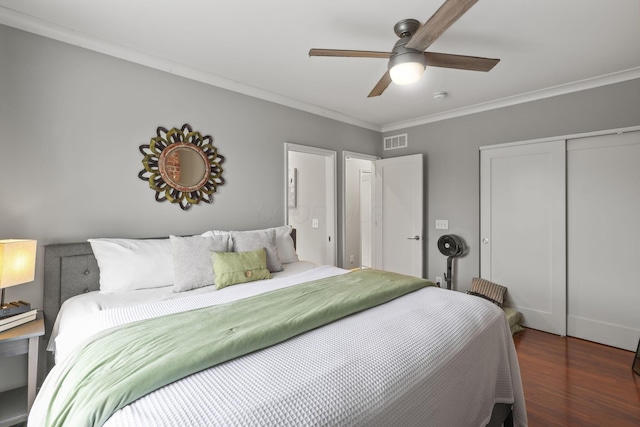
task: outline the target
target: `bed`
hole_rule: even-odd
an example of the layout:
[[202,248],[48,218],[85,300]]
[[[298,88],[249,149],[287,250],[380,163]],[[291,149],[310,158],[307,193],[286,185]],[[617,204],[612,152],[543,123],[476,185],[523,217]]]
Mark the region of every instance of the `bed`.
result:
[[[504,312],[488,301],[426,284],[418,289],[310,330],[189,374],[134,399],[96,424],[108,426],[186,426],[243,425],[249,426],[388,425],[471,426],[528,425],[517,357]],[[343,280],[361,281],[356,272],[289,259],[269,280],[258,280],[217,289],[212,285],[175,293],[171,286],[111,293],[100,292],[100,270],[91,243],[47,245],[45,249],[45,323],[53,367],[36,399],[29,418],[29,425],[77,425],[78,418],[68,417],[58,424],[46,421],[65,381],[71,361],[99,336],[109,336],[120,328],[156,321],[170,328],[168,319],[202,310],[217,309],[317,283],[322,285]],[[190,327],[183,324],[180,334],[188,338]],[[180,339],[172,346],[181,351]]]

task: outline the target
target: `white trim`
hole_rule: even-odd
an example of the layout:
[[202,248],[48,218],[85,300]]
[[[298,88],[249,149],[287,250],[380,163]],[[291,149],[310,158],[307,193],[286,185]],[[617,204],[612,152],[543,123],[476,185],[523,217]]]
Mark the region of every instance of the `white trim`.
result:
[[380,132],[383,127],[335,111],[290,98],[286,96],[247,85],[195,68],[186,66],[181,63],[163,58],[84,34],[29,16],[22,14],[0,6],[0,23],[5,25],[86,49],[193,80],[274,103],[363,128]]
[[303,145],[285,142],[285,149],[288,151],[303,152],[301,153],[315,154],[323,156],[336,158],[337,154],[336,151],[332,150],[325,149],[317,147]]
[[380,157],[372,155],[365,154],[342,150],[342,155],[342,205],[341,216],[342,220],[341,229],[342,237],[341,241],[342,255],[342,267],[345,268],[346,246],[346,210],[347,212],[346,203],[346,161],[348,157],[357,159],[374,161],[380,159]]
[[288,172],[289,168],[288,157],[288,152],[298,152],[323,156],[327,158],[333,169],[333,176],[327,173],[327,188],[331,188],[333,193],[332,201],[333,205],[333,213],[331,217],[333,223],[331,227],[327,226],[327,230],[332,239],[333,249],[333,265],[337,265],[338,250],[337,237],[337,152],[333,150],[329,150],[316,147],[302,145],[284,142],[284,191],[285,195],[284,200],[284,224],[289,224],[288,213]]
[[386,132],[399,130],[444,120],[501,108],[530,102],[589,89],[640,78],[640,67],[630,69],[606,75],[569,83],[496,100],[431,115],[420,118],[388,124],[382,126],[382,133]]
[[0,24],[15,28],[76,46],[108,55],[176,75],[274,103],[363,128],[384,133],[491,110],[612,84],[640,78],[640,67],[526,93],[418,118],[382,125],[372,123],[282,95],[250,86],[176,62],[87,35],[0,6]]
[[540,138],[539,139],[525,140],[499,144],[495,144],[479,147],[479,150],[485,150],[499,148],[537,143],[541,143],[559,140],[566,140],[584,138],[614,134],[619,134],[637,131],[640,131],[640,126],[632,126],[630,127],[618,128],[574,134],[560,136]]

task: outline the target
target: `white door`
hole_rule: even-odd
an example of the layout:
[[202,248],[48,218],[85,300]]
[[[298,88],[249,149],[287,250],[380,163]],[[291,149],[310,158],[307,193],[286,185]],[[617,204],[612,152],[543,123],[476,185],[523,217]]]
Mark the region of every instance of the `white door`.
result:
[[373,169],[373,161],[379,157],[347,151],[342,151],[342,158],[343,173],[342,178],[342,194],[343,198],[342,211],[342,267],[346,269],[358,268],[363,266],[372,267],[371,261],[366,262],[362,259],[371,259],[371,232],[363,228],[362,221],[370,221],[371,207],[362,207],[363,198],[370,200],[372,196],[371,189],[364,189],[361,180],[362,173],[370,173]]
[[372,225],[372,186],[371,171],[360,170],[360,190],[359,194],[360,198],[360,252],[361,256],[360,265],[361,268],[371,268],[373,264],[372,253],[372,236],[373,232]]
[[481,241],[480,245],[481,267],[481,277],[507,287],[508,303],[523,313],[525,326],[565,336],[566,332],[566,217],[565,199],[566,193],[565,140],[518,145],[486,147],[481,147]]
[[424,277],[423,266],[423,158],[421,154],[385,159],[374,161],[375,172],[374,215],[374,268],[420,277]]
[[634,351],[640,335],[640,249],[638,245],[640,235],[640,132],[625,133],[569,140],[567,144],[568,228],[568,335]]
[[[337,226],[336,189],[336,152],[319,148],[285,143],[285,224],[290,225],[296,229],[297,243],[297,253],[301,259],[319,264],[336,265],[336,230]],[[289,185],[289,169],[295,169],[295,198],[289,198],[292,189]]]

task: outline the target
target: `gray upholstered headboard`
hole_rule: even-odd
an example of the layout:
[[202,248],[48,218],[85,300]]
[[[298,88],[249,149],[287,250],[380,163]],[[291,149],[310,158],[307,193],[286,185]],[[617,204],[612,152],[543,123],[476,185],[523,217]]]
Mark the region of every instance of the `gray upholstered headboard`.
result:
[[[49,338],[56,318],[63,302],[72,297],[83,293],[99,290],[99,268],[90,244],[86,242],[79,243],[45,245],[44,295],[45,337]],[[296,243],[296,231],[294,228],[291,233],[295,247]]]
[[99,290],[99,270],[96,259],[88,242],[77,243],[45,245],[44,293],[45,337],[49,338],[56,318],[62,303],[73,296],[87,292]]

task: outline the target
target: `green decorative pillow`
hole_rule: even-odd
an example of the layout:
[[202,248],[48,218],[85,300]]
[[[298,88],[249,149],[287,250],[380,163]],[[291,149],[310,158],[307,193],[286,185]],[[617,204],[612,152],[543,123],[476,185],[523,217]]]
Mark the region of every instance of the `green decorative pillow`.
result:
[[236,284],[265,279],[270,279],[271,275],[267,267],[266,258],[266,250],[263,248],[252,251],[242,252],[212,252],[213,269],[215,274],[215,284],[217,289]]

